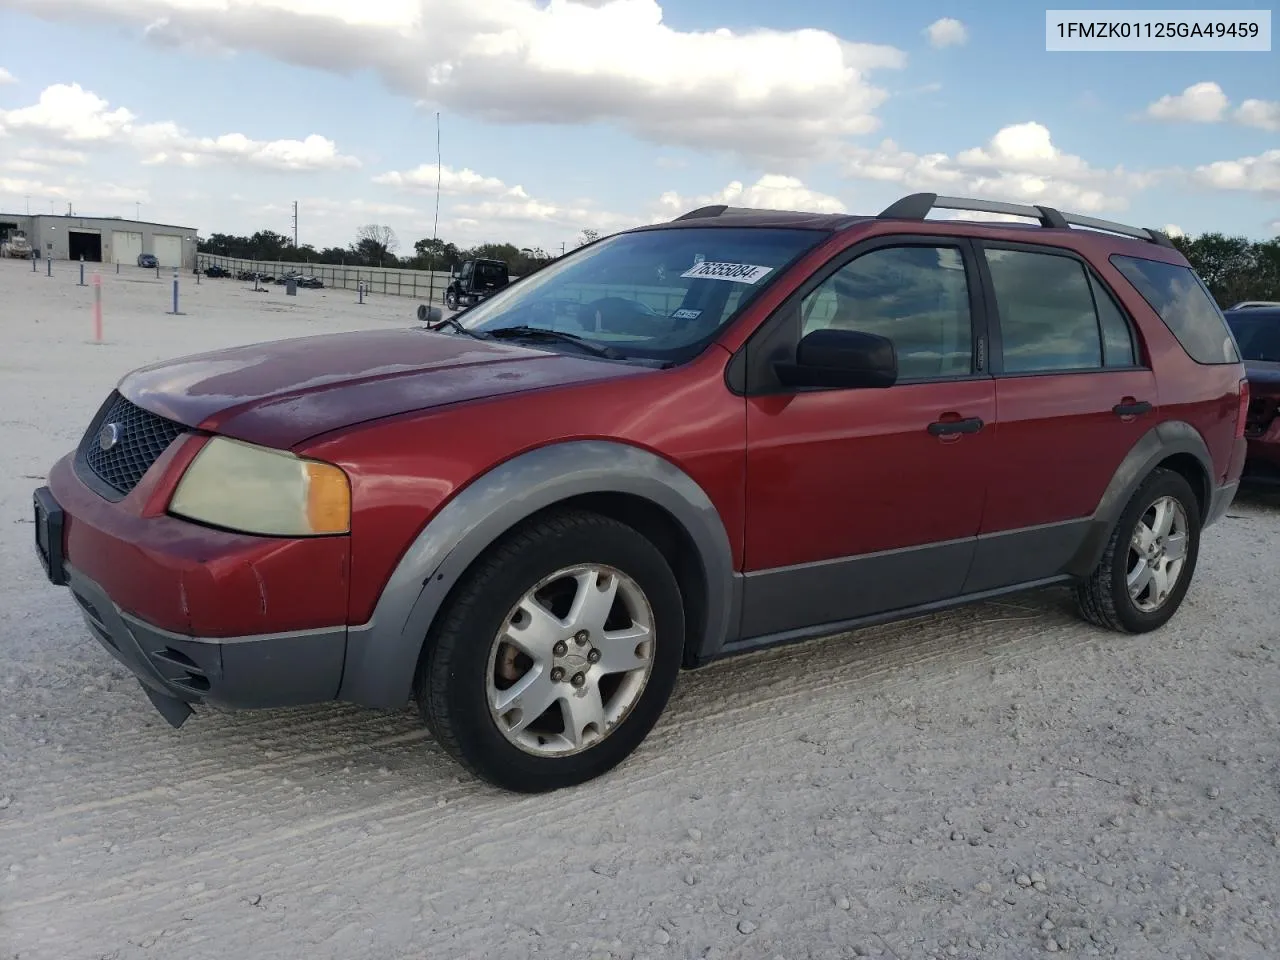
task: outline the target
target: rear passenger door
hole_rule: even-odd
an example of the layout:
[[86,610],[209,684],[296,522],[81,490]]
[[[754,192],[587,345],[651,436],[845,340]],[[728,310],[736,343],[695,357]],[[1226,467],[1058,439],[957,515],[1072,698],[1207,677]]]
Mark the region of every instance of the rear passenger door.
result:
[[1155,376],[1143,359],[1133,323],[1109,289],[1081,257],[1063,248],[1024,244],[982,242],[977,244],[987,298],[998,428],[982,528],[966,593],[1056,576],[1085,537],[1088,520],[1126,454],[1156,422],[1157,397]]

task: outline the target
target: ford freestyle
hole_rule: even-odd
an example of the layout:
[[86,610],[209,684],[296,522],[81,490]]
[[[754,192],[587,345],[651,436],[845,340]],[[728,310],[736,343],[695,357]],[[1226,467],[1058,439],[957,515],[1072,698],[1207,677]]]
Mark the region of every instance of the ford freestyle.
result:
[[[1226,511],[1242,473],[1248,386],[1235,339],[1196,274],[1163,234],[1043,208],[915,193],[873,217],[709,207],[592,242],[451,318],[425,308],[426,326],[259,343],[155,364],[125,375],[34,497],[37,553],[51,582],[67,586],[95,638],[136,675],[157,709],[176,727],[200,704],[263,708],[336,700],[390,710],[415,702],[438,742],[475,774],[514,791],[541,791],[579,783],[614,767],[640,745],[663,711],[679,672],[725,656],[1047,584],[1071,584],[1084,619],[1113,631],[1149,632],[1173,617],[1193,579],[1202,529]],[[1029,217],[1024,223],[931,219],[934,208]]]

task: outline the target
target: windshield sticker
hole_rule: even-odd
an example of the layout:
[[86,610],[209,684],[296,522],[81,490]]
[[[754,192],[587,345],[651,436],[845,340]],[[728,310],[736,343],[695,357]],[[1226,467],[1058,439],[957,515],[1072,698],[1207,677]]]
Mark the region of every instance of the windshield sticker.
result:
[[701,314],[702,310],[682,308],[675,311],[672,315],[672,319],[685,320],[694,320]]
[[684,278],[705,279],[717,279],[749,284],[755,284],[772,270],[772,267],[738,263],[713,262],[703,261],[680,275]]

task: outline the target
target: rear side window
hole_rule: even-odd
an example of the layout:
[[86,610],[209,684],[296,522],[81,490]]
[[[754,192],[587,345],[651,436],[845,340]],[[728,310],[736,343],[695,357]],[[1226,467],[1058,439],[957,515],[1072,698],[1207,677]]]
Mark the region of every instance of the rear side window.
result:
[[994,290],[999,318],[1004,373],[1016,374],[1100,368],[1103,364],[1103,347],[1090,281],[1082,264],[1072,258],[1054,254],[987,248],[985,254]]
[[1192,359],[1203,364],[1226,364],[1239,362],[1239,356],[1231,334],[1220,311],[1192,270],[1185,266],[1129,256],[1113,255],[1110,260],[1154,310]]

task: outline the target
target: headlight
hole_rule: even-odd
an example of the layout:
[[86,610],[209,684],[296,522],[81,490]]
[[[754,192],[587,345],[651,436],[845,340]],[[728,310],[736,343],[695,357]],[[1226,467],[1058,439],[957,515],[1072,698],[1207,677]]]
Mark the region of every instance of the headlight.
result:
[[214,437],[201,449],[183,475],[169,504],[169,512],[184,518],[246,533],[279,536],[311,536],[349,533],[350,526],[350,486],[345,472],[331,464],[301,458],[292,454],[222,437]]

